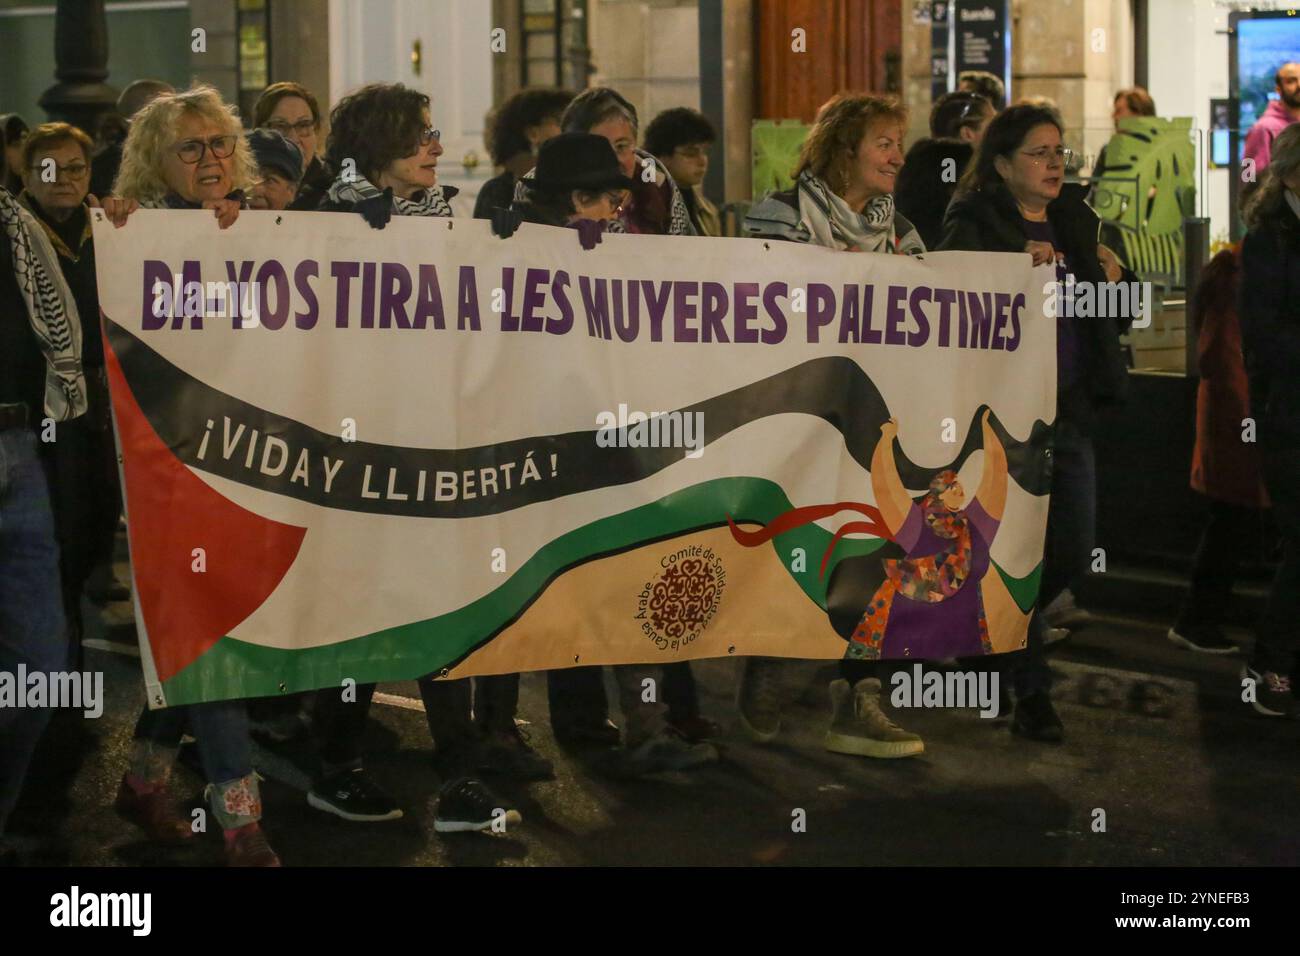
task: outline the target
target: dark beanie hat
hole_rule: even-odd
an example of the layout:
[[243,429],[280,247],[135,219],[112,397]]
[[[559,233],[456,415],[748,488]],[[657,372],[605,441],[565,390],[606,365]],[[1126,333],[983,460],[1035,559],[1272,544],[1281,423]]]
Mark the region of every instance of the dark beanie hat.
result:
[[260,170],[275,172],[296,183],[300,181],[303,173],[302,162],[302,153],[298,145],[275,130],[261,128],[251,131],[248,135],[249,144]]

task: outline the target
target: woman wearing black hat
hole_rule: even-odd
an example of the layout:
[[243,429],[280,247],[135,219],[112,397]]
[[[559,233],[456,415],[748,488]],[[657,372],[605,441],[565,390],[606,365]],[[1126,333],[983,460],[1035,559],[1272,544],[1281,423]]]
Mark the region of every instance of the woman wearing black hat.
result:
[[513,204],[523,221],[555,226],[577,225],[580,221],[609,222],[617,217],[634,182],[622,173],[617,156],[606,138],[589,133],[571,132],[561,134],[542,145],[532,179],[523,180],[527,198]]
[[[511,207],[526,222],[578,228],[584,248],[591,248],[608,225],[617,220],[636,182],[625,174],[609,138],[591,133],[571,131],[543,143],[533,174],[521,180],[526,196]],[[668,707],[662,701],[645,701],[642,688],[664,684],[660,667],[636,664],[613,667],[625,723],[624,770],[634,774],[690,769],[716,760],[719,754],[711,744],[688,740],[669,723]],[[554,670],[549,678],[548,690],[552,706],[552,722],[558,739],[583,737],[599,739],[610,725],[603,716],[605,704],[599,668]],[[586,731],[578,731],[574,721],[586,723]],[[585,676],[574,679],[575,671]]]

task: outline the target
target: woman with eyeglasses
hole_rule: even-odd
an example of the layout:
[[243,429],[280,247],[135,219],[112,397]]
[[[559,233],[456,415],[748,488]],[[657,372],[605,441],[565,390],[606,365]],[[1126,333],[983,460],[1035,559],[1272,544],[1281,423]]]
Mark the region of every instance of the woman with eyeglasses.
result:
[[[213,815],[223,832],[227,864],[234,866],[280,866],[280,862],[260,826],[262,810],[258,775],[253,772],[247,706],[241,699],[143,711],[136,725],[128,768],[121,781],[114,807],[158,842],[182,843],[194,838],[189,819],[178,813],[168,794],[168,780],[186,729],[195,737]],[[243,190],[253,182],[255,166],[236,111],[210,86],[197,86],[185,91],[158,96],[136,115],[126,141],[113,197],[101,200],[107,216],[119,227],[139,208],[194,210],[216,217],[219,229],[230,227],[243,205]]]
[[317,209],[333,179],[333,173],[319,155],[321,116],[317,100],[312,92],[300,84],[288,80],[270,85],[261,95],[254,106],[254,127],[274,130],[296,144],[301,151],[303,162],[303,169],[297,195],[287,208],[291,210],[313,210]]
[[101,200],[106,214],[118,226],[137,208],[211,210],[222,230],[234,223],[244,205],[244,191],[254,183],[256,167],[235,108],[223,102],[217,90],[202,84],[182,92],[160,95],[134,117],[125,145],[113,197]]
[[[589,133],[605,137],[613,147],[623,173],[635,183],[620,211],[618,218],[611,223],[609,231],[655,235],[696,235],[686,203],[679,188],[665,166],[652,155],[636,146],[639,124],[637,110],[630,101],[611,88],[595,87],[584,91],[574,98],[564,112],[561,122],[563,132]],[[527,200],[527,173],[516,185],[515,201]]]
[[437,167],[442,151],[439,131],[432,126],[427,95],[399,84],[374,83],[363,87],[344,97],[331,112],[331,128],[327,145],[327,161],[336,174],[318,208],[323,211],[360,213],[374,228],[383,228],[393,215],[452,217],[449,201],[459,190],[438,184]]
[[66,123],[47,123],[36,128],[24,142],[22,157],[24,190],[17,198],[33,215],[49,239],[77,307],[82,329],[82,359],[87,387],[88,413],[60,427],[56,441],[41,444],[49,476],[61,554],[65,611],[69,622],[71,646],[79,661],[82,624],[80,595],[94,567],[111,561],[121,506],[119,480],[109,407],[99,315],[94,246],[88,204],[97,201],[88,195],[93,143],[83,131]]
[[[393,216],[452,217],[449,201],[458,190],[438,184],[437,165],[443,150],[431,121],[429,96],[400,84],[375,83],[363,87],[342,98],[331,113],[326,159],[336,172],[320,210],[360,214],[372,228],[384,229]],[[440,680],[428,674],[417,681],[431,735],[436,743],[434,766],[444,780],[435,807],[434,828],[439,832],[488,829],[503,810],[506,824],[520,823],[521,815],[482,783],[478,776],[488,758],[489,742],[471,716],[471,680]],[[354,700],[344,700],[338,688],[324,688],[316,695],[316,727],[320,744],[318,774],[308,794],[308,805],[353,822],[375,822],[401,819],[404,811],[370,778],[364,769],[362,740],[376,685],[357,685]],[[514,770],[527,763],[533,777],[550,776],[550,763],[532,753],[520,755]]]
[[[1058,283],[1073,275],[1077,287],[1089,282],[1101,298],[1101,283],[1136,280],[1098,240],[1099,217],[1084,203],[1085,186],[1064,183],[1070,153],[1062,144],[1062,125],[1055,111],[1039,106],[1018,103],[997,116],[989,126],[947,212],[940,249],[1030,253],[1034,265],[1055,264]],[[1041,584],[1025,650],[1007,656],[1017,700],[1011,730],[1035,740],[1061,741],[1064,730],[1050,700],[1051,675],[1043,656],[1043,611],[1090,563],[1095,536],[1096,472],[1091,433],[1099,409],[1121,401],[1128,383],[1120,336],[1132,317],[1066,318],[1059,309],[1056,321],[1057,402],[1050,507]]]

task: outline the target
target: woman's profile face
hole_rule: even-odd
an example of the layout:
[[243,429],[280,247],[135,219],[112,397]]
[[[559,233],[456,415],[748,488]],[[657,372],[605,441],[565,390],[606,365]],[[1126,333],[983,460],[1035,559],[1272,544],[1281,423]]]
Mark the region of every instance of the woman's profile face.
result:
[[949,511],[955,512],[961,510],[965,500],[964,490],[960,482],[955,482],[938,497],[941,502]]
[[[410,144],[411,152],[403,157],[393,160],[381,173],[387,183],[392,185],[399,196],[406,198],[423,189],[429,189],[437,184],[437,164],[443,150],[437,135],[430,135],[427,143],[418,142]],[[431,128],[430,114],[426,109],[421,115],[421,127],[426,130]]]
[[605,137],[611,144],[618,158],[621,171],[625,176],[635,177],[637,173],[637,157],[635,152],[636,132],[628,118],[615,115],[597,124],[588,131],[592,134]]
[[[180,116],[172,143],[164,147],[161,165],[162,176],[168,189],[186,201],[199,203],[225,198],[233,189],[233,152],[237,138],[213,121],[199,114],[187,113]],[[198,157],[196,162],[187,162],[185,158]],[[224,152],[226,156],[218,156],[216,152]]]

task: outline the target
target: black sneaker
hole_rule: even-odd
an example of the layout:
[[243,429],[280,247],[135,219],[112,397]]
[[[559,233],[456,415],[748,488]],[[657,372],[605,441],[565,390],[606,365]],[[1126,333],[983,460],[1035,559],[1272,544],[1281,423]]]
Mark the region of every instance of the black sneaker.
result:
[[1289,676],[1270,671],[1259,671],[1249,664],[1243,664],[1241,674],[1242,683],[1249,680],[1254,682],[1254,700],[1250,702],[1254,710],[1261,715],[1273,717],[1287,717],[1294,716],[1296,711],[1296,701],[1293,695]]
[[439,793],[434,818],[434,830],[442,833],[490,830],[496,820],[498,829],[522,823],[522,817],[518,810],[511,808],[478,780],[468,777],[461,777],[445,785]]
[[1057,743],[1063,741],[1063,725],[1055,711],[1048,693],[1042,692],[1024,697],[1017,702],[1012,719],[1011,732],[1037,741]]
[[1182,626],[1176,625],[1167,632],[1167,639],[1177,645],[1196,652],[1219,655],[1235,654],[1240,650],[1238,646],[1226,638],[1218,627],[1211,625]]
[[532,747],[526,733],[515,724],[508,729],[487,731],[479,747],[477,765],[480,772],[487,774],[499,774],[523,780],[549,780],[554,778],[554,770],[552,762],[541,755]]
[[375,822],[402,819],[403,812],[386,793],[369,780],[361,767],[325,778],[313,786],[306,797],[310,806],[353,822]]

